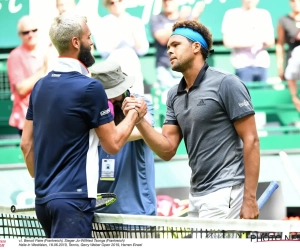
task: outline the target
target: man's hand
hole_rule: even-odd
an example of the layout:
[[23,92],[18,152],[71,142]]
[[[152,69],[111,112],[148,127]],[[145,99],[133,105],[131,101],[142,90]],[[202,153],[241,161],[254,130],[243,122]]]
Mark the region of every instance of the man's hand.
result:
[[125,116],[127,115],[130,110],[135,110],[135,112],[138,112],[138,117],[136,122],[139,122],[147,113],[147,105],[144,99],[142,98],[136,98],[132,95],[129,97],[125,98],[122,104],[122,109]]
[[259,211],[257,201],[254,199],[249,199],[244,197],[244,198],[240,213],[240,218],[243,219],[258,219],[259,215]]

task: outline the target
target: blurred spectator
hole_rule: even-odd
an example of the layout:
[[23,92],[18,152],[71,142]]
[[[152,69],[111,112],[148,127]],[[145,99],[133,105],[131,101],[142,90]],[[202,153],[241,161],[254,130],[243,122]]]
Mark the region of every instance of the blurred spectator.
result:
[[179,10],[179,0],[162,0],[162,12],[159,14],[152,17],[150,22],[152,35],[154,38],[154,45],[156,49],[156,68],[157,80],[161,87],[171,87],[179,83],[182,76],[182,74],[178,72],[171,70],[171,66],[169,57],[167,53],[167,43],[172,32],[172,28],[173,24],[177,21],[183,21],[188,19],[199,20],[200,16],[204,9],[205,4],[202,0],[197,2],[193,9],[189,6],[184,6]]
[[[292,11],[287,15],[281,17],[278,23],[277,30],[278,35],[276,49],[277,63],[278,73],[280,78],[284,81],[284,72],[286,64],[291,56],[291,52],[296,46],[300,45],[300,0],[289,0]],[[286,54],[285,54],[284,44],[288,44],[288,49]]]
[[224,44],[227,48],[233,49],[231,55],[231,61],[233,66],[236,70],[236,74],[243,82],[260,81],[266,81],[268,77],[268,69],[270,65],[270,56],[265,48],[273,46],[275,42],[274,35],[274,29],[270,13],[266,10],[257,8],[258,0],[242,0],[242,7],[238,8],[230,9],[225,13],[222,25],[223,40]]
[[285,78],[288,82],[288,84],[290,91],[293,103],[294,103],[296,109],[300,112],[300,101],[297,88],[297,80],[300,80],[300,46],[298,46],[292,50],[290,60],[289,58],[285,73]]
[[76,1],[74,0],[56,0],[56,7],[59,13],[60,16],[63,13],[68,12],[75,13],[76,11]]
[[131,89],[132,92],[136,92],[144,95],[144,89],[143,76],[141,72],[141,65],[138,56],[143,56],[148,52],[149,46],[144,25],[141,19],[130,15],[126,11],[124,0],[104,0],[103,3],[109,12],[110,13],[102,18],[98,24],[97,29],[94,34],[94,40],[97,50],[104,59],[115,61],[119,63],[123,71],[127,74],[135,77],[135,83]]
[[12,113],[9,120],[9,125],[17,128],[20,135],[22,135],[22,132],[25,118],[29,103],[29,96],[35,84],[40,78],[44,76],[47,70],[47,58],[48,48],[45,46],[40,44],[39,41],[38,26],[36,21],[30,16],[23,16],[18,22],[18,34],[22,42],[22,44],[11,51],[7,61],[7,69],[13,101],[13,106]]

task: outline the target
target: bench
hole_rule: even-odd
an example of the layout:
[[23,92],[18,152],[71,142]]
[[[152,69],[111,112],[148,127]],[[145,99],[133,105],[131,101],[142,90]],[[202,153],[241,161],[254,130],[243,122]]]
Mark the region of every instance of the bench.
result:
[[300,114],[296,109],[291,99],[291,95],[286,82],[281,83],[272,85],[264,83],[251,83],[247,84],[251,97],[254,109],[257,113],[261,112],[266,114],[266,122],[270,122],[275,121],[279,122],[283,126],[287,126],[292,124],[300,120]]

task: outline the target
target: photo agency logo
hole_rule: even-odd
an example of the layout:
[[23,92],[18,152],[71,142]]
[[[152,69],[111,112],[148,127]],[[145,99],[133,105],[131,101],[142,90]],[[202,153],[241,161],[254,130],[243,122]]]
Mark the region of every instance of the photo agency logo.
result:
[[0,247],[5,247],[6,241],[7,240],[2,240],[1,238],[0,243]]
[[288,235],[285,235],[281,233],[268,232],[266,233],[251,233],[249,237],[251,242],[264,242],[281,241],[300,241],[300,233],[292,233]]

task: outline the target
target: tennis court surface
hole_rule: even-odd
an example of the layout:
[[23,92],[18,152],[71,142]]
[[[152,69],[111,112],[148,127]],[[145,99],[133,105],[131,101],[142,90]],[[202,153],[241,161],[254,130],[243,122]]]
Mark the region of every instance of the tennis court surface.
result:
[[[199,219],[184,217],[143,216],[135,215],[107,214],[101,214],[97,213],[94,217],[93,230],[93,238],[170,238],[174,239],[178,238],[197,238],[201,239],[206,238],[218,239],[229,238],[241,238],[255,241],[266,240],[300,240],[300,222],[289,220],[284,221],[278,220],[233,220]],[[33,212],[23,213],[22,214],[10,213],[8,208],[2,207],[0,217],[0,238],[45,238],[44,232]]]

